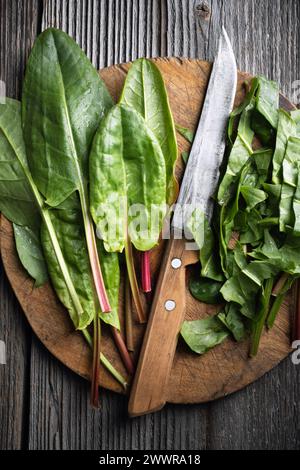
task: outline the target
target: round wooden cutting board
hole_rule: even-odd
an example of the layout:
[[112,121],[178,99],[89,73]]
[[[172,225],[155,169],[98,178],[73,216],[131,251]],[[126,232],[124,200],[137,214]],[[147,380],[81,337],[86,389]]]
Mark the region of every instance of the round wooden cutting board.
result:
[[[229,339],[203,356],[199,356],[193,353],[179,340],[169,385],[167,401],[175,403],[192,403],[209,401],[233,392],[252,382],[277,365],[289,352],[290,327],[294,301],[291,293],[283,306],[272,330],[264,332],[258,355],[250,360],[248,356],[249,342],[237,343]],[[32,280],[23,269],[17,257],[11,224],[2,216],[1,223],[1,252],[4,265],[8,278],[30,324],[37,336],[55,357],[79,375],[89,379],[92,357],[89,349],[79,333],[74,331],[67,312],[57,298],[50,284],[35,289]],[[172,59],[155,59],[165,81],[175,122],[194,131],[198,121],[210,71],[211,65],[203,60]],[[108,67],[100,72],[114,98],[118,99],[129,64]],[[187,319],[197,319],[215,313],[215,308],[201,303],[192,298],[187,288]],[[121,373],[126,374],[108,329],[103,327],[102,350]],[[106,370],[101,368],[101,386],[122,393],[122,388]],[[159,269],[163,248],[162,244],[152,251],[153,285]],[[134,328],[135,350],[134,357],[136,361],[143,334],[144,327],[135,323]],[[243,82],[250,77],[244,73],[239,73],[238,85],[235,106],[241,102],[245,92]],[[179,151],[188,150],[190,146],[182,137],[178,136]],[[182,161],[179,153],[178,159],[177,174],[180,180],[182,173]],[[281,97],[281,105],[289,110],[293,107],[287,100]],[[120,316],[123,317],[123,286],[120,294]]]

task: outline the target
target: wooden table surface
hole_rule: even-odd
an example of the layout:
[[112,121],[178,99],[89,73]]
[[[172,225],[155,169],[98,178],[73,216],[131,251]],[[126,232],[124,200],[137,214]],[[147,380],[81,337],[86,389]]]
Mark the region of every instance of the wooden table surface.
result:
[[[153,450],[250,449],[300,449],[300,365],[295,366],[289,357],[272,371],[256,382],[239,392],[218,401],[202,405],[183,406],[168,405],[161,412],[132,420],[127,419],[127,398],[102,390],[102,409],[96,412],[89,406],[89,386],[84,380],[76,376],[51,357],[31,331],[13,294],[1,265],[0,280],[0,339],[6,343],[7,363],[0,366],[0,449],[138,449]],[[206,2],[185,0],[0,0],[0,79],[6,83],[7,96],[20,97],[21,83],[27,56],[37,33],[49,26],[59,27],[68,32],[80,44],[97,68],[134,59],[138,57],[173,56],[212,59],[220,26],[224,24],[231,39],[239,68],[254,74],[263,74],[279,83],[282,91],[292,100],[300,99],[300,0],[211,0]]]

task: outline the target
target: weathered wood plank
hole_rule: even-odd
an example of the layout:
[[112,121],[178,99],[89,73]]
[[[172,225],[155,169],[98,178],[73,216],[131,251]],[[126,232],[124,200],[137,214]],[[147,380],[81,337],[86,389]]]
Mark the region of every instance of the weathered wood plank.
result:
[[208,448],[219,449],[271,449],[275,450],[282,449],[299,449],[299,420],[300,406],[299,402],[300,384],[299,366],[293,365],[290,358],[288,358],[257,382],[238,393],[213,403],[209,417],[208,432],[209,430]]
[[162,412],[132,420],[127,418],[127,399],[110,392],[102,391],[102,407],[98,412],[91,408],[89,401],[89,388],[86,382],[78,377],[51,357],[48,351],[34,338],[32,350],[31,381],[31,393],[29,449],[100,449],[105,450],[122,449],[197,449],[205,447],[205,420],[206,412],[204,406],[192,406],[187,409],[185,406],[168,406]]
[[[18,449],[26,445],[27,411],[29,364],[28,359],[31,333],[28,328],[18,304],[9,285],[1,263],[0,272],[0,340],[4,340],[6,344],[7,361],[6,365],[0,365],[0,449]],[[21,84],[26,58],[37,31],[39,14],[38,0],[18,0],[14,1],[6,0],[1,0],[0,5],[0,80],[5,81],[7,97],[20,98]]]
[[[104,392],[102,410],[96,413],[89,408],[88,397],[88,386],[51,358],[35,341],[32,356],[31,388],[30,448],[66,448],[131,449],[135,448],[152,449],[252,448],[293,448],[299,445],[299,434],[297,421],[299,388],[299,368],[290,364],[289,359],[261,380],[235,395],[206,406],[180,407],[168,406],[161,412],[154,415],[129,421],[126,417],[126,399]],[[44,10],[43,27],[54,26],[59,27],[71,34],[86,51],[95,66],[99,67],[135,59],[140,56],[177,55],[212,59],[220,26],[224,24],[232,41],[239,67],[253,73],[263,73],[279,82],[283,91],[292,97],[292,81],[299,79],[299,2],[295,0],[210,0],[206,2],[209,8],[202,8],[202,1],[180,0],[131,0],[93,1],[77,0],[66,2],[62,0],[48,0]],[[42,377],[43,383],[38,385]]]
[[[298,417],[299,413],[299,401],[300,367],[294,366],[288,358],[277,368],[260,380],[231,397],[213,403],[210,410],[208,430],[208,448],[241,448],[278,449],[289,448],[299,448],[300,442]],[[299,78],[300,66],[299,58],[300,38],[299,30],[300,24],[300,3],[292,0],[250,1],[217,1],[212,2],[212,19],[209,31],[208,46],[208,57],[211,58],[216,44],[216,32],[221,22],[223,22],[233,45],[239,68],[255,74],[262,74],[278,82],[282,91],[292,99],[293,95],[292,83]]]

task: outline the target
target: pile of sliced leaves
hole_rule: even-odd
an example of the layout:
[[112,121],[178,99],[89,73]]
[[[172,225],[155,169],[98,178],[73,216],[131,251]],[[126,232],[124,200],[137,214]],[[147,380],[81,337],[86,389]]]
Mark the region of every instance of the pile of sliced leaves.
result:
[[[22,264],[35,281],[37,288],[50,278],[57,295],[68,311],[76,329],[80,330],[93,348],[92,401],[97,406],[98,393],[99,359],[122,385],[126,387],[126,381],[100,351],[100,320],[109,325],[128,372],[133,373],[133,365],[120,331],[118,301],[120,281],[119,252],[125,251],[129,281],[140,322],[145,321],[133,260],[131,243],[144,253],[157,244],[167,203],[173,202],[177,193],[177,184],[174,175],[174,167],[177,156],[175,130],[162,77],[154,64],[144,59],[136,61],[130,68],[119,104],[114,104],[104,83],[84,53],[71,38],[61,31],[49,28],[39,36],[34,45],[27,64],[21,103],[7,98],[5,103],[0,104],[0,210],[13,224],[17,250]],[[142,205],[148,226],[152,228],[151,205],[158,208],[160,219],[148,237],[130,228],[134,215],[129,210],[134,205]],[[125,203],[116,221],[117,230],[114,236],[106,236],[105,227],[120,199]],[[109,210],[103,212],[102,205],[108,204]],[[96,227],[102,237],[96,238]]]
[[202,214],[198,214],[197,221],[191,220],[191,229],[200,249],[201,272],[191,280],[190,287],[192,294],[200,300],[209,303],[225,303],[223,310],[215,316],[201,320],[184,322],[180,334],[193,351],[201,354],[218,344],[230,334],[237,341],[243,340],[247,335],[251,335],[250,356],[256,355],[264,325],[271,328],[287,291],[300,273],[300,111],[296,110],[289,113],[279,107],[279,91],[276,83],[257,76],[253,79],[251,88],[240,106],[232,112],[228,127],[228,144],[224,167],[217,193],[212,225],[209,225]]

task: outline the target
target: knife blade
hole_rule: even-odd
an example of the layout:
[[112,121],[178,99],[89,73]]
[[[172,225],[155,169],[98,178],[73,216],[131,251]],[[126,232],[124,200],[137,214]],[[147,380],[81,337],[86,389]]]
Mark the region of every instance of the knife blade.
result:
[[214,61],[201,115],[185,171],[173,217],[172,226],[178,230],[183,229],[186,225],[191,214],[196,208],[202,210],[209,221],[212,215],[213,203],[212,196],[215,192],[219,177],[219,168],[223,158],[226,140],[225,136],[228,118],[233,106],[237,82],[237,69],[234,54],[227,34],[223,26],[220,37],[218,51]]
[[224,154],[226,129],[228,118],[233,106],[237,81],[237,70],[234,55],[226,31],[222,27],[217,54],[214,61],[201,115],[182,183],[172,222],[172,232],[165,253],[159,275],[149,318],[130,395],[128,409],[129,415],[133,417],[149,413],[161,409],[166,401],[166,391],[176,347],[178,334],[185,314],[186,272],[186,266],[199,261],[199,251],[186,249],[186,240],[183,235],[186,229],[188,218],[195,209],[201,209],[209,219],[212,214],[212,196],[215,191],[219,177],[219,168]]

